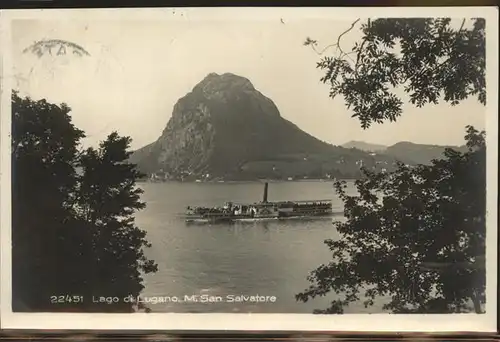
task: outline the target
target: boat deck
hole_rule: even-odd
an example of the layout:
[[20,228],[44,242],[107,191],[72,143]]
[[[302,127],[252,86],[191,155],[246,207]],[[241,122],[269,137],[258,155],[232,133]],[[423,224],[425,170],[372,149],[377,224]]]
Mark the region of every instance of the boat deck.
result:
[[281,201],[268,201],[267,190],[268,192],[268,184],[266,181],[264,189],[263,201],[256,203],[242,203],[228,202],[222,207],[188,207],[187,213],[185,217],[186,222],[205,222],[209,223],[218,222],[252,222],[266,220],[276,220],[300,218],[314,218],[329,217],[334,215],[332,208],[332,200],[326,199],[315,200]]

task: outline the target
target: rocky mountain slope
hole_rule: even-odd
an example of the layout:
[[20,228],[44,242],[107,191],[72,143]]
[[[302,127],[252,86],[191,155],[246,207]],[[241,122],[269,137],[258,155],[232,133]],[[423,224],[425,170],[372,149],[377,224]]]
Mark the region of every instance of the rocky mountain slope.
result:
[[293,177],[299,174],[311,172],[324,173],[336,168],[354,172],[359,169],[356,162],[364,158],[368,164],[373,158],[365,152],[358,150],[351,150],[327,144],[313,137],[282,117],[276,105],[268,98],[256,89],[248,79],[229,73],[219,75],[212,72],[175,104],[172,115],[160,137],[153,143],[138,150],[131,156],[131,161],[137,163],[141,172],[152,173],[161,170],[176,175],[182,174],[203,175],[208,174],[212,177],[224,177],[247,174],[258,176],[259,172],[268,175],[270,170],[274,172],[280,171],[281,176]]

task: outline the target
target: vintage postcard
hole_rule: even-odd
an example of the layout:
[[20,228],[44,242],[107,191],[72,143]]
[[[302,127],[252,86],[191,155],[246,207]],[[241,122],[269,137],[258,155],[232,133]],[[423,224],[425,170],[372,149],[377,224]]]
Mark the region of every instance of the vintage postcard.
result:
[[432,8],[202,8],[19,10],[1,11],[1,324],[3,329],[82,329],[318,331],[496,331],[497,276],[498,8]]

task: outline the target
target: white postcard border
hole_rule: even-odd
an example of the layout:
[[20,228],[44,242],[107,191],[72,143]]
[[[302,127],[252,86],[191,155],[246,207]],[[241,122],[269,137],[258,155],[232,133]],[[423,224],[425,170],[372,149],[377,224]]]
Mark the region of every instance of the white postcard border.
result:
[[[498,7],[463,7],[359,8],[185,8],[145,9],[7,10],[0,12],[2,57],[0,125],[0,173],[1,299],[1,329],[139,330],[170,330],[181,331],[200,330],[223,331],[360,331],[386,332],[391,331],[410,332],[414,331],[429,332],[496,332],[497,244],[498,125]],[[328,20],[340,19],[347,20],[364,16],[375,17],[486,17],[487,33],[487,138],[487,236],[487,301],[485,314],[441,314],[411,315],[373,314],[321,315],[297,314],[176,314],[172,313],[98,314],[52,313],[11,313],[11,192],[10,127],[11,121],[10,94],[11,86],[10,21],[17,19],[56,20],[76,20],[80,19],[105,20],[231,20],[235,21],[250,20],[278,20],[283,18],[289,21],[309,19]]]

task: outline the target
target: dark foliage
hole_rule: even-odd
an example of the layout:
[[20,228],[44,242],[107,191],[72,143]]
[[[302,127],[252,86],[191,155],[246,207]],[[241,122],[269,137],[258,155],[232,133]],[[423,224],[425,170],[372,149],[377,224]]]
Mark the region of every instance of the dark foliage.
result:
[[[12,97],[12,250],[13,264],[12,277],[13,299],[22,301],[21,305],[27,308],[42,309],[49,301],[51,297],[71,285],[71,276],[81,263],[72,263],[65,255],[67,250],[77,251],[65,227],[75,222],[70,222],[71,203],[73,190],[76,185],[76,175],[74,166],[76,161],[78,140],[84,136],[83,132],[74,127],[68,115],[70,109],[64,105],[58,106],[48,103],[44,100],[36,101],[19,98],[15,92]],[[70,276],[61,277],[62,274]]]
[[[70,108],[64,104],[58,106],[43,100],[37,101],[19,97],[17,93],[12,94],[12,199],[13,311],[99,311],[128,312],[134,309],[130,303],[113,304],[93,303],[92,297],[138,295],[143,288],[141,274],[156,271],[156,264],[144,256],[143,248],[150,246],[145,237],[146,233],[134,225],[133,213],[143,208],[145,204],[140,201],[140,190],[135,187],[135,181],[140,175],[132,164],[127,163],[130,139],[113,133],[96,149],[92,148],[79,152],[79,141],[85,134],[71,123]],[[59,301],[54,305],[54,296],[71,296]]]
[[[345,205],[344,213],[347,221],[334,223],[342,239],[325,241],[333,253],[333,260],[327,265],[322,265],[311,274],[309,280],[315,284],[297,297],[304,301],[332,291],[344,297],[333,302],[331,307],[323,312],[330,313],[342,313],[345,306],[364,297],[366,306],[372,305],[375,298],[385,296],[392,298],[383,308],[395,312],[460,312],[470,307],[471,300],[477,305],[476,309],[480,312],[480,303],[484,303],[485,278],[484,267],[476,267],[477,263],[484,263],[484,259],[477,257],[484,255],[485,243],[485,198],[486,182],[484,132],[478,132],[469,126],[467,135],[470,151],[463,153],[448,149],[444,159],[434,161],[432,165],[419,165],[410,169],[401,163],[395,172],[383,174],[365,171],[365,178],[354,182],[360,195],[348,196],[345,191],[346,184],[342,181],[336,182],[336,191]],[[431,267],[435,264],[442,265],[450,264],[457,267]],[[475,267],[459,267],[468,263]]]
[[[383,309],[396,313],[444,313],[470,311],[472,303],[475,313],[480,313],[485,302],[486,164],[485,134],[467,126],[467,151],[447,149],[443,157],[428,165],[406,166],[401,163],[396,171],[384,174],[364,170],[365,177],[355,182],[359,195],[347,196],[343,182],[336,182],[336,190],[344,204],[346,222],[335,223],[340,239],[324,241],[333,252],[333,260],[313,271],[308,278],[313,285],[295,297],[302,301],[333,292],[339,297],[325,310],[317,310],[321,313],[342,313],[350,303],[363,299],[366,307],[373,305],[376,299],[382,297],[389,298]],[[317,66],[327,71],[322,81],[331,83],[331,96],[342,95],[348,106],[366,129],[374,122],[394,121],[401,113],[402,101],[393,92],[391,87],[403,86],[412,104],[420,107],[428,103],[437,103],[441,97],[453,106],[470,96],[476,96],[482,105],[486,103],[484,19],[474,19],[471,28],[466,27],[465,19],[457,29],[452,28],[448,18],[434,19],[379,19],[362,25],[362,38],[348,54],[340,47],[340,38],[354,27],[357,21],[338,38],[336,45],[339,56],[323,58]],[[305,44],[315,46],[316,42],[308,38]]]
[[[456,29],[451,24],[451,18],[392,18],[369,21],[361,26],[363,38],[347,52],[342,49],[340,36],[336,44],[338,55],[323,57],[317,67],[326,71],[321,81],[330,85],[330,96],[343,95],[347,108],[353,110],[353,116],[360,120],[362,127],[367,128],[372,123],[381,123],[386,120],[395,121],[402,113],[402,101],[394,92],[394,88],[402,86],[410,97],[411,103],[419,107],[429,103],[437,104],[441,98],[453,106],[470,96],[476,96],[481,103],[486,104],[485,77],[485,19],[472,19],[472,26],[465,18]],[[315,46],[317,42],[308,38],[304,44]]]

